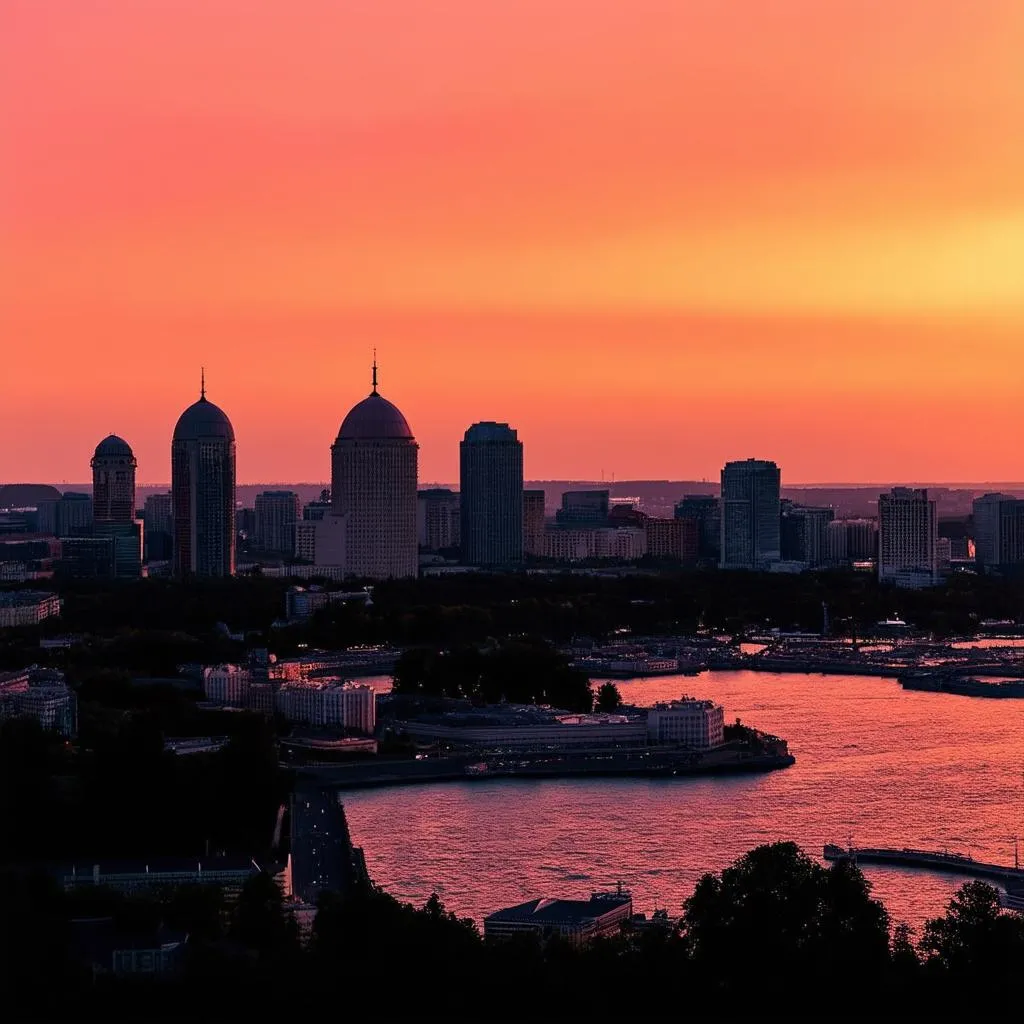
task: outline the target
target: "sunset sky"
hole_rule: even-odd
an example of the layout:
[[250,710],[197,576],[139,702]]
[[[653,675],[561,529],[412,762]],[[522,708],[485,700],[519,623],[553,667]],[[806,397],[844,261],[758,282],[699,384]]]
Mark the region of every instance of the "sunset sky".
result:
[[321,480],[329,477],[329,446],[347,409],[368,392],[371,352],[377,346],[383,392],[405,412],[419,440],[421,481],[456,480],[460,435],[474,419],[509,420],[524,441],[527,477],[715,477],[726,458],[775,458],[785,481],[1024,480],[1024,1],[1007,0],[3,0],[0,13],[0,480],[86,480],[92,446],[113,431],[134,445],[141,482],[168,481],[170,435],[179,412],[198,396],[199,367],[237,430],[239,482]]

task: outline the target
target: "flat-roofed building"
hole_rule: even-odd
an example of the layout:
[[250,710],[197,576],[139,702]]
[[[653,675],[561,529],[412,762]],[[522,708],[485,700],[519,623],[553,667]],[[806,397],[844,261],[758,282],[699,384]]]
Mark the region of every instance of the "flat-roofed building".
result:
[[620,887],[617,891],[608,893],[593,892],[588,900],[536,899],[495,912],[484,919],[484,934],[486,939],[495,940],[507,939],[523,934],[531,934],[543,937],[558,935],[573,945],[583,945],[598,937],[615,935],[632,916],[631,894]]

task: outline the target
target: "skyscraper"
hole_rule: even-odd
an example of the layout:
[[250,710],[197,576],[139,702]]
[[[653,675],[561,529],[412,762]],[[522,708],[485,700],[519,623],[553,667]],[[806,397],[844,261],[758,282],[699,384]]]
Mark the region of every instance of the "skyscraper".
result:
[[938,574],[936,504],[929,497],[927,490],[897,487],[879,497],[879,551],[878,574],[880,581],[894,583],[899,586],[917,587],[928,586],[936,582]]
[[418,543],[421,548],[428,551],[436,551],[458,547],[460,540],[460,494],[447,488],[429,488],[418,491],[417,500],[417,521]]
[[545,506],[545,491],[541,489],[523,490],[523,547],[524,555],[538,558],[544,556]]
[[721,511],[719,498],[713,495],[686,495],[675,504],[674,515],[675,519],[690,520],[696,524],[698,535],[698,560],[717,564],[720,560],[721,538]]
[[523,554],[523,445],[509,424],[484,421],[469,427],[460,446],[460,492],[462,561],[467,565],[498,566],[521,562]]
[[1005,494],[989,493],[974,499],[973,505],[975,556],[979,569],[988,572],[1020,571],[1024,566],[1024,501]]
[[175,576],[227,577],[234,574],[236,543],[235,505],[236,501],[235,438],[233,428],[226,414],[206,398],[204,380],[199,400],[181,414],[174,431],[171,450],[174,542],[173,565]]
[[145,545],[145,553],[147,561],[168,561],[173,555],[172,496],[170,492],[150,494],[145,500],[143,516]]
[[774,462],[750,459],[726,463],[721,475],[721,568],[726,569],[763,569],[780,560],[780,469]]
[[91,463],[93,474],[93,515],[95,523],[113,523],[130,524],[136,520],[135,495],[136,460],[130,446],[117,435],[108,435],[96,448]]
[[295,526],[301,514],[301,504],[298,494],[293,491],[282,490],[260,492],[255,499],[255,530],[257,545],[264,551],[291,555],[295,549]]
[[[415,577],[418,570],[417,522],[417,480],[418,446],[407,421],[398,408],[378,394],[377,367],[374,361],[371,393],[347,413],[332,449],[332,516],[324,517],[325,535],[330,528],[329,518],[344,517],[343,562],[348,575],[372,579]],[[317,563],[321,562],[318,539]]]

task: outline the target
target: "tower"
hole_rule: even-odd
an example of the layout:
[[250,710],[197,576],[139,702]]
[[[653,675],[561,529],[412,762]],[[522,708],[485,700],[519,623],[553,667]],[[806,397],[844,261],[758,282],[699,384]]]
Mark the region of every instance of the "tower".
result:
[[135,522],[135,480],[137,463],[131,448],[123,439],[115,435],[109,435],[97,445],[91,463],[93,474],[93,519],[95,523],[112,523],[129,524]]
[[344,419],[332,448],[332,514],[324,519],[324,534],[330,530],[330,519],[344,522],[343,557],[346,574],[369,579],[416,577],[418,570],[417,517],[417,484],[418,446],[407,421],[398,408],[378,393],[377,364],[374,360],[371,394],[353,407]]
[[749,459],[727,463],[721,473],[721,567],[725,569],[764,569],[781,558],[780,525],[780,469],[774,462]]
[[460,502],[461,526],[460,533],[463,563],[481,566],[499,566],[521,562],[523,557],[523,446],[515,431],[506,424],[488,421],[474,424],[466,432],[460,447]]
[[235,495],[236,479],[234,430],[226,414],[206,398],[204,379],[199,400],[181,414],[174,431],[171,450],[173,528],[174,532],[173,569],[176,576],[225,577],[233,575],[235,568],[236,533],[235,522]]

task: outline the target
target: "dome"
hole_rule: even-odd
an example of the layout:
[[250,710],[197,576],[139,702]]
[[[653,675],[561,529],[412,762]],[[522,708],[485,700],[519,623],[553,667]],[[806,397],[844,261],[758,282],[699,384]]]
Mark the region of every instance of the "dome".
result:
[[414,436],[406,419],[397,407],[382,397],[375,390],[372,394],[353,407],[343,421],[338,436],[338,440],[413,440]]
[[204,394],[200,399],[184,411],[177,422],[173,436],[174,440],[188,440],[221,439],[234,442],[234,432],[230,421],[225,413],[217,406],[206,399]]
[[483,421],[471,425],[465,433],[464,438],[465,443],[512,442],[517,442],[517,432],[506,423],[499,423],[492,421]]
[[133,458],[133,452],[129,444],[118,436],[112,434],[103,439],[97,446],[94,453],[94,458]]

